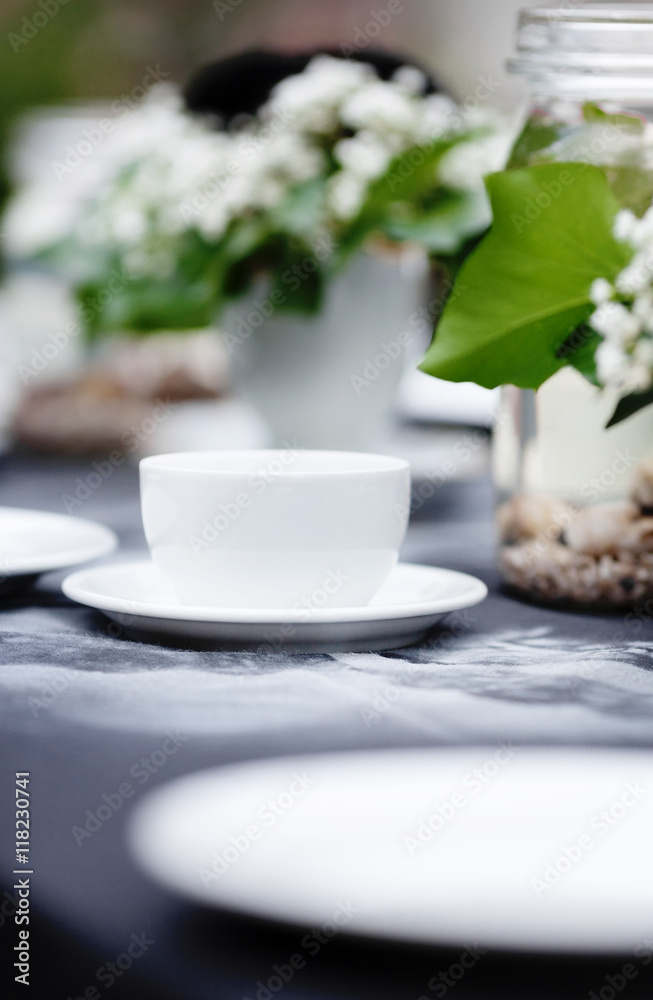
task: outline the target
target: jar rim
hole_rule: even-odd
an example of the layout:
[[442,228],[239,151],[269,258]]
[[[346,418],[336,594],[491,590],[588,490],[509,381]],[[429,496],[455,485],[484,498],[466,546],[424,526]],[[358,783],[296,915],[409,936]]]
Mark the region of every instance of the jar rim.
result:
[[550,21],[588,23],[604,23],[612,26],[616,22],[623,22],[629,24],[646,23],[653,23],[653,6],[644,7],[629,3],[607,3],[601,6],[581,7],[566,9],[559,6],[545,6],[525,8],[520,11],[520,22],[527,19],[538,20],[543,19]]
[[639,5],[632,2],[599,4],[595,1],[591,6],[570,9],[544,6],[522,9],[519,13],[516,56],[507,63],[511,72],[527,77],[546,88],[548,83],[553,90],[589,89],[593,95],[604,89],[608,98],[612,92],[617,96],[628,94],[635,97],[645,91],[648,98],[653,87],[653,4]]

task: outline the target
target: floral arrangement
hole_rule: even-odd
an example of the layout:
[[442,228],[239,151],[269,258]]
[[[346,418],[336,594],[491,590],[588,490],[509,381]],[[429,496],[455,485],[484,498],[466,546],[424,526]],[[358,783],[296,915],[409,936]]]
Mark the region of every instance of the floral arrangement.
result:
[[630,210],[624,210],[617,215],[614,230],[615,238],[633,248],[633,260],[616,277],[613,284],[604,278],[595,279],[589,295],[598,309],[590,316],[589,324],[603,338],[596,351],[597,376],[601,385],[614,388],[621,394],[641,394],[649,392],[653,385],[653,206],[640,219]]
[[[200,327],[212,324],[224,302],[239,295],[261,274],[283,293],[283,309],[318,310],[324,282],[358,250],[373,241],[393,246],[412,241],[441,259],[454,259],[487,228],[490,217],[483,176],[504,166],[512,144],[511,128],[494,111],[461,111],[419,68],[399,63],[387,80],[369,63],[318,53],[300,70],[279,80],[255,112],[222,118],[190,111],[178,90],[162,83],[106,140],[105,155],[110,167],[99,190],[83,206],[67,239],[48,249],[46,256],[71,274],[90,336],[113,330],[146,331]],[[111,282],[117,272],[124,280]]]
[[488,179],[494,224],[477,246],[468,254],[436,330],[434,341],[421,367],[431,374],[456,381],[474,381],[489,388],[508,383],[535,390],[565,365],[573,366],[598,388],[615,390],[619,399],[610,427],[653,402],[653,126],[635,115],[611,114],[589,103],[583,107],[564,105],[551,114],[536,114],[527,123],[514,148],[508,167]]

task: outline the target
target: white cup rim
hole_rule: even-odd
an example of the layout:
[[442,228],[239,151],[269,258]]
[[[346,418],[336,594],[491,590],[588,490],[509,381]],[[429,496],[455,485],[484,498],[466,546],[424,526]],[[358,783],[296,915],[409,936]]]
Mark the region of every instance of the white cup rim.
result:
[[[146,457],[139,462],[140,469],[145,470],[227,476],[255,475],[260,472],[263,464],[275,462],[281,462],[280,476],[291,478],[374,475],[410,470],[410,463],[403,459],[378,454],[336,451],[307,450],[287,448],[281,449],[224,450],[180,452]],[[293,456],[292,462],[284,464],[289,455]]]

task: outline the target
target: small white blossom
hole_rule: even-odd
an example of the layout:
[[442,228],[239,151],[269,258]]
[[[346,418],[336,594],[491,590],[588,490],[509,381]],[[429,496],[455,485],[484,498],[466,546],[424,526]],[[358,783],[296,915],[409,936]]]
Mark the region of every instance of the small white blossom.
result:
[[348,220],[357,215],[364,201],[366,190],[365,182],[356,175],[350,172],[342,171],[331,179],[329,183],[329,202],[334,215],[340,220]]
[[[590,318],[590,324],[604,339],[597,349],[595,357],[598,377],[602,384],[618,390],[622,394],[645,392],[653,385],[653,209],[649,210],[640,220],[631,211],[622,211],[616,217],[614,231],[616,238],[631,245],[634,251],[632,261],[616,278],[613,287],[606,279],[596,279],[592,285],[589,297],[599,307]],[[611,300],[616,293],[629,301],[619,302]]]
[[629,393],[641,393],[646,391],[650,388],[652,381],[650,365],[641,363],[635,357],[629,362],[623,377],[622,391]]
[[653,334],[653,290],[649,288],[641,295],[636,298],[633,304],[632,309],[633,313],[641,323],[646,333]]
[[632,234],[629,241],[634,245],[640,249],[653,251],[653,209],[649,209],[641,219],[636,221],[632,228]]
[[335,145],[334,152],[335,157],[342,166],[363,178],[375,179],[384,173],[392,156],[386,145],[376,136],[369,132],[362,131],[352,138],[342,140]]
[[504,169],[508,160],[513,143],[513,134],[506,131],[502,134],[493,134],[457,144],[442,157],[439,169],[439,180],[446,186],[456,189],[482,189],[484,177],[491,173]]
[[387,132],[412,133],[418,121],[419,115],[415,99],[400,88],[377,79],[360,88],[345,101],[341,109],[341,121],[353,129],[366,129],[382,133]]
[[625,344],[633,341],[641,331],[641,324],[625,305],[615,302],[607,302],[599,307],[591,318],[591,325],[608,340],[616,344]]
[[600,381],[605,385],[611,385],[620,384],[627,364],[627,358],[624,352],[613,343],[606,340],[597,347],[595,358],[597,367],[597,373]]
[[612,299],[614,292],[613,286],[605,278],[599,278],[594,281],[590,290],[590,300],[597,306],[604,304]]
[[457,131],[464,132],[466,127],[462,113],[451,99],[442,94],[428,95],[421,103],[420,110],[420,118],[416,131],[416,138],[419,143],[426,144]]
[[647,368],[649,372],[649,381],[653,372],[653,339],[648,337],[639,340],[635,346],[633,354],[637,363]]
[[638,220],[634,214],[629,210],[622,210],[617,214],[615,222],[614,233],[616,239],[622,242],[629,242],[632,240]]
[[267,104],[259,113],[263,119],[276,115],[293,118],[294,127],[318,133],[329,132],[337,123],[337,115],[340,104],[351,94],[355,94],[367,81],[376,79],[375,71],[367,64],[320,55],[314,58],[302,73],[285,78],[275,87]]
[[270,172],[279,172],[292,181],[300,182],[319,174],[324,167],[324,157],[321,150],[295,133],[286,133],[276,136],[267,143],[262,144],[249,170],[253,173],[264,174]]
[[393,74],[392,80],[402,88],[413,94],[423,94],[427,87],[428,83],[426,75],[420,70],[415,67],[406,65],[400,68]]
[[639,293],[646,291],[650,286],[653,275],[653,254],[645,255],[638,254],[633,259],[632,263],[619,274],[615,281],[615,287],[622,295],[635,296]]

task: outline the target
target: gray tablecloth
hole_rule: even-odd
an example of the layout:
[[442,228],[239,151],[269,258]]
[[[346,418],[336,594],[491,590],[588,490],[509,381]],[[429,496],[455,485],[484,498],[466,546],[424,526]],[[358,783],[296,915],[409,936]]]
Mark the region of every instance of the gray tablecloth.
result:
[[[351,744],[383,741],[492,742],[509,736],[517,740],[578,743],[653,743],[653,662],[650,625],[632,616],[585,616],[528,606],[502,594],[494,566],[490,493],[485,484],[450,487],[413,524],[402,556],[406,560],[463,569],[481,576],[491,587],[490,599],[481,606],[454,614],[419,647],[382,654],[288,655],[188,651],[114,638],[104,616],[66,601],[58,589],[63,573],[42,578],[33,595],[6,603],[0,614],[0,720],[10,726],[66,731],[71,725],[118,732],[155,733],[177,725],[189,734],[250,738],[253,742],[295,735],[302,746],[315,733]],[[119,531],[123,546],[117,558],[143,555],[133,469],[105,485],[80,513],[105,521]],[[25,483],[20,463],[5,473],[4,501],[57,509],[57,498],[75,477],[76,467],[31,467]]]
[[[653,668],[651,624],[618,616],[582,615],[540,608],[515,600],[503,592],[495,568],[491,523],[492,495],[487,482],[445,485],[414,517],[402,558],[474,573],[490,586],[490,597],[483,605],[454,616],[420,646],[385,654],[298,655],[197,652],[112,638],[102,615],[68,602],[59,592],[60,573],[43,577],[32,594],[5,603],[0,611],[0,747],[9,770],[32,770],[35,808],[35,904],[47,922],[106,958],[133,932],[145,929],[161,943],[139,963],[140,996],[199,998],[253,996],[251,931],[246,943],[197,953],[179,925],[181,906],[145,881],[131,861],[124,842],[124,822],[134,799],[82,850],[70,830],[128,775],[141,756],[151,754],[171,731],[180,734],[180,748],[134,798],[173,776],[215,763],[280,753],[390,746],[484,744],[653,745]],[[75,463],[13,458],[0,469],[1,503],[63,511],[62,498],[87,467]],[[121,535],[121,556],[143,552],[135,469],[122,468],[90,497],[78,514],[108,523]],[[351,991],[336,975],[332,992],[286,987],[284,999],[329,996],[415,997],[429,993],[421,972],[407,992],[392,989],[388,968],[365,989]],[[587,996],[593,987],[593,967],[576,991],[542,987],[541,996]],[[471,978],[457,996],[488,996],[480,979],[471,993]],[[504,997],[525,995],[518,976],[513,987],[500,986]],[[245,970],[229,965],[239,947],[245,947]],[[2,868],[6,885],[11,886],[10,847]],[[72,983],[64,981],[61,996],[75,996]]]

